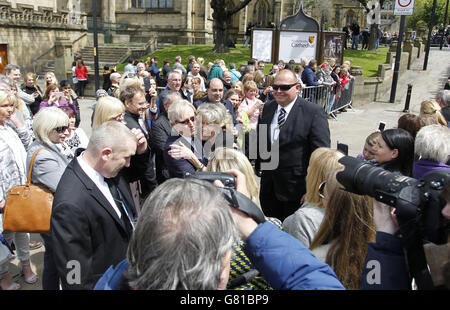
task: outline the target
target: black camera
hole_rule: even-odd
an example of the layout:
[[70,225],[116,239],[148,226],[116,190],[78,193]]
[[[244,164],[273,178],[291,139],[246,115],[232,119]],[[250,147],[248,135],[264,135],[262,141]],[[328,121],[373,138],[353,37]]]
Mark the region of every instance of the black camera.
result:
[[354,157],[345,156],[338,161],[345,166],[345,170],[337,173],[337,180],[344,186],[347,191],[358,194],[370,196],[381,202],[396,208],[396,214],[400,226],[409,223],[408,227],[414,227],[420,230],[420,235],[426,240],[438,244],[443,244],[447,242],[447,235],[448,221],[441,215],[441,211],[445,205],[445,201],[439,196],[447,183],[450,182],[450,172],[442,171],[436,171],[427,175],[421,180],[414,179],[395,172],[390,172]]
[[236,189],[235,178],[233,175],[227,173],[219,172],[202,172],[198,171],[198,172],[191,173],[187,173],[185,174],[185,178],[193,178],[203,180],[212,183],[216,180],[217,180],[221,181],[224,186],[228,188],[231,188]]
[[244,195],[236,191],[236,184],[235,177],[231,174],[220,172],[197,172],[193,173],[186,173],[184,178],[193,178],[205,181],[212,183],[216,180],[221,181],[224,187],[218,189],[222,194],[224,198],[230,205],[239,210],[245,213],[249,216],[253,218],[258,224],[265,221],[265,216],[261,210],[254,202]]

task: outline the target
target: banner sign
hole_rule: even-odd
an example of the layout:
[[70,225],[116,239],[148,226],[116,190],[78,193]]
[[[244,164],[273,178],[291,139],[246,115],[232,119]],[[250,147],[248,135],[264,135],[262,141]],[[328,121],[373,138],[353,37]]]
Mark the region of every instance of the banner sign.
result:
[[313,59],[317,59],[318,33],[316,32],[298,32],[280,31],[279,50],[278,59],[283,61],[288,62],[292,59],[295,60],[295,63],[300,63],[300,58],[305,57],[309,60]]
[[251,45],[252,49],[251,53],[251,57],[260,60],[262,60],[267,63],[271,63],[272,61],[273,35],[273,30],[252,30],[252,43]]

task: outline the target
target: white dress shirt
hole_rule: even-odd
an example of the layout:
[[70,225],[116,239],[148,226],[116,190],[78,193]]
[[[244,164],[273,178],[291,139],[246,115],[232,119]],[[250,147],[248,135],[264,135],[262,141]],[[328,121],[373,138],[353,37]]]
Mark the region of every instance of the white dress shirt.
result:
[[285,118],[287,120],[289,114],[294,104],[297,99],[297,96],[294,100],[285,107],[278,105],[276,112],[274,114],[271,124],[270,123],[271,136],[270,136],[272,145],[278,138],[280,129],[278,126],[278,117],[282,107],[286,111]]
[[84,152],[77,157],[78,162],[81,168],[94,183],[109,202],[110,204],[116,212],[120,219],[122,215],[116,204],[114,199],[110,191],[108,184],[104,181],[104,177],[90,166],[83,158],[83,156]]

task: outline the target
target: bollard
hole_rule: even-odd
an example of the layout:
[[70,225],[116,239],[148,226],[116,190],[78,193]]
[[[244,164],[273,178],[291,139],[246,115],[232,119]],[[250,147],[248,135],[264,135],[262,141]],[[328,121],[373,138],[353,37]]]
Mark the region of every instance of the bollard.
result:
[[412,88],[412,84],[408,84],[407,94],[406,98],[405,105],[403,112],[405,113],[409,113],[409,108],[411,96]]

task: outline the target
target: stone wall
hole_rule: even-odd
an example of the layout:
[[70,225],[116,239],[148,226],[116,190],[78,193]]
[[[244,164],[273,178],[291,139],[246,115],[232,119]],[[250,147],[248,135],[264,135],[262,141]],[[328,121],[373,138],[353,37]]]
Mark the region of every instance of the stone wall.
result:
[[[361,68],[355,66],[351,68],[350,73],[354,76],[355,80],[353,99],[353,106],[357,107],[375,101],[380,101],[385,95],[391,91],[395,60],[395,52],[389,51],[387,56],[387,60],[385,64],[379,64],[378,73],[376,77],[363,77],[362,75]],[[411,65],[422,55],[417,51],[420,51],[420,47],[414,47],[411,53],[403,51],[400,57],[399,76],[411,68]]]
[[13,8],[10,2],[0,1],[0,44],[7,44],[8,52],[8,62],[20,65],[24,71],[33,71],[33,60],[42,55],[54,46],[57,38],[65,38],[69,40],[74,41],[81,37],[87,30],[86,19],[86,14],[80,14],[76,16],[72,15],[67,11],[60,11],[54,12],[54,8],[38,6],[37,11],[33,5],[17,4]]

